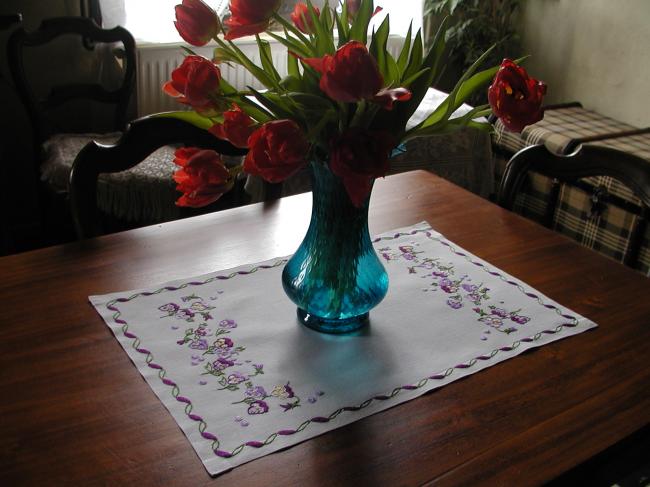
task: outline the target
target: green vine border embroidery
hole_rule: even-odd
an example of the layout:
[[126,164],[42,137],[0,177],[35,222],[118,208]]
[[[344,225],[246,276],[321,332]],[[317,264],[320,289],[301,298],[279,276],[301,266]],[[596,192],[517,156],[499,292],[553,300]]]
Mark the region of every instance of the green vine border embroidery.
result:
[[421,389],[433,380],[443,380],[452,375],[456,369],[469,369],[479,362],[490,360],[501,352],[510,352],[520,347],[522,343],[533,343],[539,340],[545,335],[557,334],[566,328],[574,328],[580,324],[577,318],[563,313],[557,306],[544,303],[540,296],[527,291],[520,283],[511,280],[481,263],[473,261],[468,254],[458,251],[448,242],[432,234],[429,228],[419,228],[407,233],[401,232],[374,239],[373,244],[382,240],[393,240],[401,237],[424,233],[428,237],[446,247],[453,253],[464,258],[484,271],[515,287],[526,296],[537,301],[543,307],[554,310],[558,315],[572,322],[559,325],[552,329],[540,331],[531,336],[514,341],[511,345],[498,348],[486,354],[475,357],[466,362],[450,367],[442,372],[422,378],[416,383],[396,387],[388,394],[374,396],[355,406],[346,406],[338,409],[327,416],[318,416],[304,421],[294,429],[284,429],[271,434],[263,441],[250,441],[240,444],[231,451],[221,450],[219,438],[207,430],[208,425],[200,415],[193,413],[194,407],[190,399],[182,395],[179,386],[167,376],[167,371],[160,365],[154,362],[154,357],[151,351],[141,347],[141,340],[129,330],[128,323],[120,317],[122,312],[116,307],[116,303],[128,302],[139,297],[155,295],[167,291],[176,291],[187,287],[207,284],[214,281],[231,279],[239,275],[250,275],[261,269],[271,269],[285,264],[288,260],[282,259],[268,265],[258,265],[247,271],[238,271],[225,275],[214,276],[204,281],[192,281],[176,286],[166,286],[155,291],[144,291],[125,298],[116,298],[106,304],[107,309],[113,311],[112,318],[119,325],[124,336],[132,340],[131,347],[137,352],[145,355],[145,362],[147,366],[158,371],[157,374],[162,383],[171,387],[170,394],[176,401],[184,403],[184,414],[198,424],[198,430],[202,437],[211,441],[211,448],[215,455],[224,458],[231,458],[242,452],[246,447],[261,448],[272,443],[279,436],[287,436],[302,432],[312,423],[326,423],[333,420],[344,412],[355,412],[366,408],[376,401],[390,400],[398,395],[402,390],[410,391]]

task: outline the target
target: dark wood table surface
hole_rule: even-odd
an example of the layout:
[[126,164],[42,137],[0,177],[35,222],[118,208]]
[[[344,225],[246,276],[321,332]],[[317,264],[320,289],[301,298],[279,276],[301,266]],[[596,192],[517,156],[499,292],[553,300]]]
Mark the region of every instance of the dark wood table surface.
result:
[[0,394],[0,485],[192,485],[268,486],[273,485],[417,485],[538,484],[553,478],[650,423],[650,283],[649,279],[426,172],[413,172],[377,181],[370,210],[370,230],[376,233],[425,220],[451,240],[599,324],[599,328],[530,351],[406,403],[238,467],[216,478],[210,478],[188,441],[87,300],[87,296],[141,287],[292,253],[299,243],[309,221],[310,194],[289,197],[265,206],[256,205],[7,257],[0,258]]

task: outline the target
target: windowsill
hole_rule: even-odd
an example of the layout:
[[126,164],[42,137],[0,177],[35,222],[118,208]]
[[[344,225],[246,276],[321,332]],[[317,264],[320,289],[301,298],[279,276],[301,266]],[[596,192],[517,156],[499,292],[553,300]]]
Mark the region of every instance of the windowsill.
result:
[[[139,49],[153,49],[181,47],[184,46],[194,50],[219,47],[215,41],[211,41],[204,46],[199,47],[191,46],[183,40],[179,38],[178,40],[162,41],[152,41],[136,39],[136,47]],[[239,38],[232,42],[238,45],[256,45],[256,40],[255,36],[248,36],[246,37]],[[275,39],[266,33],[263,33],[259,35],[261,39],[269,41],[271,43],[278,43]],[[404,36],[397,34],[390,34],[388,39],[397,40],[403,40]],[[277,31],[280,33],[283,31]]]

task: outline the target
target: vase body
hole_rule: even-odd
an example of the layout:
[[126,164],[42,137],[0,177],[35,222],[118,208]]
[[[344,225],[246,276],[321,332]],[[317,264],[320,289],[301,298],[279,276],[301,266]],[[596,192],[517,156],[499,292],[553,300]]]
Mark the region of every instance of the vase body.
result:
[[305,237],[298,249],[283,270],[282,281],[285,292],[296,305],[299,319],[305,325],[318,331],[330,333],[349,333],[357,330],[367,324],[369,311],[383,299],[388,289],[388,276],[373,247],[368,230],[368,197],[361,207],[354,207],[340,178],[331,173],[325,165],[313,161],[312,166],[312,184],[313,204],[310,224]]

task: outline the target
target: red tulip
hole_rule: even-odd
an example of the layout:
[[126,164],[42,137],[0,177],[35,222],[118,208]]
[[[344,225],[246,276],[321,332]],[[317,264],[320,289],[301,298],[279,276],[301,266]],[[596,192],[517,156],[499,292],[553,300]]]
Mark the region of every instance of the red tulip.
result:
[[393,89],[383,88],[384,81],[374,58],[363,43],[356,41],[350,41],[336,51],[334,55],[326,55],[322,58],[306,58],[302,60],[321,74],[320,85],[321,90],[334,100],[342,102],[357,102],[361,100],[370,100],[381,105],[384,109],[391,110],[395,101],[405,101],[411,98],[411,92],[405,88],[397,88]]
[[[294,11],[291,14],[291,18],[294,23],[298,29],[304,33],[308,34],[314,32],[315,28],[314,22],[312,18],[307,5],[302,2],[300,2],[295,5]],[[314,6],[314,12],[317,18],[320,16],[320,9]]]
[[178,32],[185,41],[194,46],[202,46],[218,35],[221,26],[218,18],[215,12],[201,0],[183,0],[181,5],[175,5],[176,20],[174,23]]
[[230,7],[231,17],[224,22],[228,29],[224,39],[230,40],[249,35],[253,35],[263,32],[267,28],[271,16],[277,10],[281,3],[281,0],[231,0]]
[[214,202],[233,187],[234,180],[228,170],[223,164],[220,155],[212,150],[201,150],[197,148],[181,148],[176,151],[174,163],[182,168],[175,172],[173,177],[177,184],[176,190],[183,192],[182,196],[176,201],[176,205],[187,207],[202,207]]
[[234,104],[232,109],[224,112],[224,122],[215,124],[209,129],[212,134],[221,139],[228,140],[234,145],[238,147],[244,148],[248,147],[248,139],[254,130],[255,121],[249,117],[246,113],[242,111],[240,107]]
[[[349,21],[353,21],[357,14],[361,5],[361,0],[346,0],[347,6],[348,17]],[[377,14],[383,10],[382,7],[376,7],[375,12],[374,10],[373,16]]]
[[281,182],[296,172],[306,164],[306,157],[309,147],[308,141],[300,127],[293,120],[276,120],[265,124],[253,132],[248,141],[250,149],[244,161],[243,168],[246,173],[260,176],[267,181],[273,183]]
[[535,123],[543,118],[542,100],[547,90],[545,83],[529,77],[525,69],[517,65],[509,59],[504,59],[501,66],[488,90],[488,99],[494,114],[501,119],[506,128],[515,132],[521,132],[525,126]]
[[394,145],[394,141],[390,134],[383,132],[373,132],[357,127],[348,130],[330,142],[330,168],[333,173],[341,178],[352,203],[357,207],[361,207],[369,196],[375,177],[384,177],[389,168],[388,158]]
[[221,74],[220,69],[211,61],[200,56],[192,55],[186,57],[181,65],[172,72],[172,79],[163,85],[163,90],[168,94],[177,98],[179,102],[189,105],[198,112],[207,115],[220,112],[223,108],[223,101],[219,99]]

